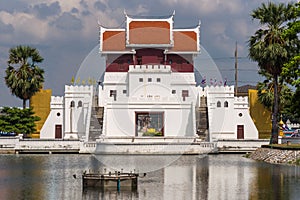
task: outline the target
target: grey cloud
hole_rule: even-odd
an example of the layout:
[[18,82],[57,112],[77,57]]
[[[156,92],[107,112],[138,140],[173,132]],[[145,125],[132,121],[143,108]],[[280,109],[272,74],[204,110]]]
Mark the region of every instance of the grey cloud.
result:
[[82,15],[85,16],[91,15],[91,12],[87,10],[86,10],[82,12]]
[[80,4],[84,9],[81,14],[84,16],[86,16],[91,15],[90,10],[89,12],[88,8],[89,10],[88,5],[84,0],[81,0],[80,3]]
[[59,18],[54,21],[50,23],[49,24],[63,30],[78,30],[82,29],[83,26],[81,21],[73,15],[65,12]]
[[4,11],[6,12],[13,13],[18,11],[22,11],[23,12],[28,8],[28,4],[24,2],[17,0],[1,0],[0,3],[0,11]]
[[0,34],[8,34],[13,32],[14,30],[13,26],[10,24],[4,24],[1,20],[0,23]]
[[81,6],[83,6],[83,8],[88,9],[88,4],[83,0],[81,0],[80,3]]
[[71,13],[78,13],[80,11],[76,8],[72,8]]
[[94,3],[94,7],[99,10],[102,11],[104,11],[106,9],[106,5],[105,5],[99,1],[97,1]]
[[33,8],[37,13],[38,17],[42,18],[43,19],[44,19],[50,16],[57,15],[61,12],[61,8],[59,4],[59,2],[55,2],[53,3],[49,5],[48,5],[45,3],[38,4],[33,7]]

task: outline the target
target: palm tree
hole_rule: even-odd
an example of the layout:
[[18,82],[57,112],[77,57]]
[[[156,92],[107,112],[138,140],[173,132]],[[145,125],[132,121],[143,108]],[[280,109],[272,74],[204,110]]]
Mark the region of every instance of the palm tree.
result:
[[[274,99],[274,86],[273,82],[267,79],[263,82],[259,82],[257,85],[258,95],[258,101],[262,104],[269,110],[271,111],[273,107]],[[280,83],[278,87],[279,101],[279,113],[284,115],[286,107],[289,107],[291,103],[293,94],[292,90],[285,84],[280,81]]]
[[278,78],[281,72],[284,65],[289,59],[289,42],[282,37],[283,33],[287,26],[287,22],[293,18],[292,14],[294,6],[291,4],[284,5],[283,3],[277,4],[270,2],[266,4],[262,2],[262,6],[254,10],[251,15],[253,19],[257,19],[263,27],[256,31],[254,35],[250,37],[249,42],[249,56],[252,60],[257,62],[261,70],[271,74],[272,78],[274,95],[274,99],[272,111],[272,130],[270,143],[274,144],[278,143],[278,124],[277,126],[278,119],[279,103],[278,82]]
[[26,101],[29,99],[37,92],[41,89],[44,81],[44,70],[35,65],[43,61],[43,59],[40,55],[37,49],[27,46],[19,46],[10,49],[9,52],[8,68],[6,69],[6,73],[5,80],[6,84],[10,89],[12,94],[18,97],[23,100],[23,108],[26,108]]

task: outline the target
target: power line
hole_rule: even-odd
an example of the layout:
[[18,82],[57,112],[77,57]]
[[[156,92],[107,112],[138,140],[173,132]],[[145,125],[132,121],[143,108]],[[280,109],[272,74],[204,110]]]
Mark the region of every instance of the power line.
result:
[[[201,60],[206,60],[210,59],[217,60],[234,60],[235,58],[236,57],[232,57],[228,56],[229,57],[213,57],[201,58]],[[247,57],[246,56],[244,57],[237,57],[238,60],[245,59],[249,60],[250,62],[254,62],[252,61]]]

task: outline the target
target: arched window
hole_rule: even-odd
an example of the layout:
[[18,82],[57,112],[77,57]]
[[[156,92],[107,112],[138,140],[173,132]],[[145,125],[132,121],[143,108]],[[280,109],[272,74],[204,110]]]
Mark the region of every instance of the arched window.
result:
[[221,107],[221,102],[219,100],[217,103],[217,107]]
[[75,102],[73,101],[71,101],[70,107],[75,107]]
[[82,107],[82,101],[79,101],[78,103],[78,107]]
[[228,102],[226,100],[224,103],[224,107],[228,107]]

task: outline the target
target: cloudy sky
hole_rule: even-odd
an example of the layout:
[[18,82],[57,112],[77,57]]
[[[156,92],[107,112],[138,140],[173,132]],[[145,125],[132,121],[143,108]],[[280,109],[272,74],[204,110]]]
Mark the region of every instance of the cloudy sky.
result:
[[[247,59],[247,41],[259,26],[257,22],[251,20],[250,15],[251,11],[260,6],[262,2],[269,2],[265,0],[143,0],[62,0],[0,0],[0,92],[0,106],[21,106],[22,101],[11,95],[4,81],[5,71],[7,67],[8,53],[9,49],[17,45],[29,45],[38,49],[44,60],[39,66],[45,70],[45,89],[52,88],[52,95],[63,95],[64,84],[69,84],[72,78],[76,73],[86,57],[98,43],[98,22],[107,27],[119,27],[124,20],[124,9],[130,15],[155,16],[162,16],[171,14],[176,11],[174,22],[175,27],[187,27],[196,26],[201,19],[201,44],[214,60],[223,76],[227,78],[229,84],[233,84],[234,78],[234,57],[235,43],[238,42],[239,85],[254,84],[262,78],[257,75],[257,65]],[[277,0],[274,2],[287,2],[287,0]]]

